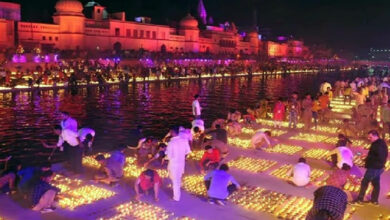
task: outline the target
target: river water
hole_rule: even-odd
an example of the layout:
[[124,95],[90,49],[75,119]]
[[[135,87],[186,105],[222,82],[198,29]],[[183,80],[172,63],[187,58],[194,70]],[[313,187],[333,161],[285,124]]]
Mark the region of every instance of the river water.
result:
[[[52,126],[60,122],[60,111],[68,111],[79,123],[79,127],[90,127],[96,130],[96,135],[94,147],[96,151],[109,151],[119,144],[127,142],[127,132],[141,123],[145,129],[144,133],[158,137],[165,135],[171,125],[188,125],[192,120],[191,104],[193,95],[199,93],[201,97],[200,101],[203,108],[203,117],[208,127],[215,118],[225,118],[229,109],[243,110],[250,106],[254,106],[262,98],[275,99],[279,97],[288,97],[294,90],[303,95],[308,92],[314,95],[318,90],[320,84],[325,80],[332,82],[340,77],[341,73],[328,73],[326,74],[313,74],[291,75],[290,76],[225,78],[197,80],[186,80],[167,82],[140,83],[123,88],[118,85],[113,85],[105,89],[96,87],[81,88],[76,91],[71,91],[63,89],[29,92],[0,93],[0,159],[10,154],[28,163],[36,164],[47,159],[51,151],[42,147],[39,141],[43,140],[55,143],[57,138],[52,134]],[[60,161],[61,157],[56,153],[53,161]],[[342,77],[349,77],[351,73],[344,73]]]

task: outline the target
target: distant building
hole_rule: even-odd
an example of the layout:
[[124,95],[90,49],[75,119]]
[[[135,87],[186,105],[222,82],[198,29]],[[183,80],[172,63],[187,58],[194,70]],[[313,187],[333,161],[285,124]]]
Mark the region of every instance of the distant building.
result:
[[[25,49],[39,47],[45,50],[54,48],[62,50],[137,50],[142,49],[150,51],[227,53],[232,54],[258,54],[266,47],[255,30],[244,35],[239,34],[234,24],[226,23],[223,27],[219,26],[206,25],[204,30],[199,29],[198,20],[189,14],[180,21],[178,27],[172,27],[165,25],[151,24],[151,18],[145,17],[138,17],[133,21],[126,21],[126,12],[108,13],[105,7],[94,1],[90,1],[84,6],[77,0],[59,0],[55,6],[56,11],[53,16],[53,23],[37,23],[20,21],[20,4],[0,2],[1,13],[0,18],[0,49],[15,47],[21,44]],[[270,43],[269,50],[271,56],[287,55],[290,50],[277,45]],[[202,0],[199,1],[199,18],[203,24],[206,24],[207,13]],[[298,49],[293,49],[293,54],[297,54]]]
[[386,61],[390,60],[390,49],[384,48],[379,49],[375,48],[370,48],[368,55],[368,59],[370,60],[385,61]]

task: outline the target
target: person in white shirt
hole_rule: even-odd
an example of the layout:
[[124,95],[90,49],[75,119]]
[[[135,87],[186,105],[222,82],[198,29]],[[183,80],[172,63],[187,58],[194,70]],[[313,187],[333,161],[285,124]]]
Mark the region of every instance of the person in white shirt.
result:
[[325,94],[325,91],[326,93],[329,87],[331,89],[332,88],[330,83],[326,81],[325,82],[321,84],[320,88],[320,92],[323,94]]
[[64,131],[66,129],[71,130],[75,132],[78,132],[78,124],[76,120],[73,118],[69,116],[71,115],[67,112],[61,112],[61,115],[63,119],[61,122],[61,126]]
[[306,159],[304,158],[299,158],[298,163],[289,171],[288,176],[291,176],[291,180],[288,182],[292,182],[294,185],[299,186],[306,186],[310,181],[310,177],[311,171],[310,166],[306,163]]
[[353,152],[347,147],[343,146],[335,148],[332,152],[331,150],[330,155],[337,155],[337,157],[332,157],[337,160],[336,161],[332,161],[334,165],[341,169],[344,163],[350,166],[351,167],[353,167]]
[[54,133],[58,135],[58,140],[57,144],[53,145],[49,145],[42,141],[43,146],[46,148],[59,148],[62,152],[65,148],[65,153],[66,153],[72,170],[76,173],[81,173],[82,171],[82,161],[83,149],[84,148],[80,147],[80,142],[78,133],[73,131],[74,130],[67,129],[63,129],[58,125],[54,127]]
[[172,137],[169,142],[167,146],[166,152],[166,156],[169,161],[168,164],[168,170],[169,176],[172,182],[173,194],[173,201],[180,201],[180,195],[181,179],[185,169],[185,161],[186,155],[191,152],[190,147],[188,140],[183,138],[179,136],[179,127],[173,127],[170,131]]
[[194,101],[192,103],[192,109],[193,115],[194,115],[196,119],[200,119],[201,115],[201,107],[199,101],[199,96],[197,93],[194,97]]
[[197,127],[198,127],[202,134],[205,130],[204,121],[201,119],[196,119],[192,121],[192,132],[196,126]]
[[92,146],[95,136],[95,130],[94,130],[90,128],[82,128],[78,130],[78,133],[81,144],[82,142],[86,148],[87,145],[89,149],[89,152],[92,148]]
[[270,139],[271,135],[271,132],[269,131],[261,132],[263,131],[257,131],[252,137],[250,144],[250,147],[254,149],[260,149],[265,146],[266,143],[268,147],[271,147],[271,143]]

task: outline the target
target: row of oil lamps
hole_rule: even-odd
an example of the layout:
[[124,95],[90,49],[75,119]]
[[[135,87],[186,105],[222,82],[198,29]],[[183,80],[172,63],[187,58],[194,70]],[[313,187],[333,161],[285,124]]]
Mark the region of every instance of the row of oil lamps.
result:
[[240,157],[240,158],[228,162],[228,166],[234,168],[241,170],[252,172],[254,173],[263,172],[271,168],[272,167],[278,163],[275,161],[263,159],[258,159],[246,157]]

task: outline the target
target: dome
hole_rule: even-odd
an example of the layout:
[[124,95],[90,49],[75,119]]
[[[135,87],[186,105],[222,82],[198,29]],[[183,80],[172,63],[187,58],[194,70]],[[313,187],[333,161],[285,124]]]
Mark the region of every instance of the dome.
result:
[[77,0],[60,0],[56,3],[55,8],[58,14],[59,13],[64,13],[62,12],[69,13],[80,13],[83,11],[83,7],[82,3]]
[[198,21],[193,17],[189,14],[187,16],[183,18],[180,22],[180,27],[194,28],[198,28]]

